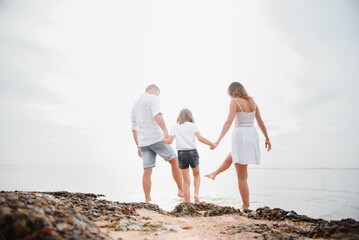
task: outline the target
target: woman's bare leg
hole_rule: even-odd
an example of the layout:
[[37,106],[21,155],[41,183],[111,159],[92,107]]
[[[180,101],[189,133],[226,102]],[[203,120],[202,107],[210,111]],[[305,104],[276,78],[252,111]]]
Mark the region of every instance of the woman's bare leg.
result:
[[192,168],[193,175],[194,179],[194,199],[196,203],[199,203],[200,201],[199,196],[200,180],[200,176],[199,167],[195,167],[197,168]]
[[237,174],[238,186],[240,194],[242,199],[243,205],[243,209],[247,209],[250,205],[249,198],[249,189],[247,181],[248,176],[247,169],[247,165],[237,164],[236,162],[235,166]]
[[228,154],[226,158],[220,166],[213,172],[205,175],[205,177],[207,177],[213,180],[215,180],[216,176],[221,173],[228,169],[231,166],[232,162],[232,158],[231,154]]

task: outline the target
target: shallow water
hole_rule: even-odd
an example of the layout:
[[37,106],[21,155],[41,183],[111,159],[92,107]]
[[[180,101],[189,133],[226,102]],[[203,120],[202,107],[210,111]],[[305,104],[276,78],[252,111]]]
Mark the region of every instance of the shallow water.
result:
[[[359,220],[359,169],[275,169],[249,168],[249,183],[252,209],[265,206],[282,208],[282,209],[295,211],[299,214],[304,214],[310,217],[332,220],[338,220],[344,218],[351,218]],[[105,194],[107,199],[122,202],[139,202],[143,201],[141,181],[142,170],[128,174],[117,166],[98,167],[38,166],[14,165],[0,165],[0,190],[41,191],[56,191],[89,192]],[[240,207],[240,198],[236,183],[235,171],[233,167],[217,177],[215,181],[202,177],[200,193],[201,200],[218,204]],[[158,169],[153,173],[152,188],[152,201],[165,210],[172,210],[176,204],[180,203],[181,199],[176,196],[176,187],[169,172]]]

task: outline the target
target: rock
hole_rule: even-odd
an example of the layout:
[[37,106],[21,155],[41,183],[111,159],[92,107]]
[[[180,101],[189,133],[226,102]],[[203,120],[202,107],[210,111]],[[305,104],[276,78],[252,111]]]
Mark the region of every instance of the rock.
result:
[[115,207],[111,205],[110,204],[107,208],[108,211],[114,211],[115,209]]
[[[99,227],[93,223],[73,207],[72,203],[66,198],[62,201],[52,196],[46,194],[19,192],[6,192],[0,194],[0,198],[5,200],[0,201],[0,236],[5,239],[44,239],[48,240],[55,239],[112,239],[106,234],[100,233]],[[77,196],[66,193],[67,197],[71,197]],[[54,194],[58,196],[63,198],[63,194]]]
[[44,239],[48,240],[57,239],[111,239],[106,233],[101,232],[99,227],[91,221],[103,221],[103,225],[113,230],[122,231],[134,231],[147,232],[151,234],[160,235],[164,233],[186,231],[193,227],[180,227],[158,223],[154,224],[151,218],[138,216],[137,209],[145,209],[169,216],[194,217],[208,217],[229,214],[238,214],[247,218],[272,221],[265,224],[257,224],[230,226],[222,233],[228,235],[247,232],[258,233],[252,238],[267,239],[292,239],[319,238],[342,239],[359,239],[359,223],[352,219],[345,219],[338,221],[327,221],[320,219],[313,219],[304,215],[300,215],[293,211],[287,211],[278,208],[272,209],[265,207],[243,214],[238,209],[202,202],[198,204],[182,203],[176,206],[173,211],[169,212],[164,211],[154,204],[140,203],[125,203],[113,202],[102,199],[98,199],[99,195],[87,193],[51,192],[44,193],[38,192],[0,192],[0,238],[7,239]]
[[288,212],[286,216],[291,218],[298,219],[301,217],[296,213],[297,212],[291,211],[289,212]]
[[28,199],[27,198],[26,203],[31,205],[35,203],[35,200],[33,199]]
[[209,203],[201,202],[200,204],[184,203],[182,203],[176,206],[174,210],[170,212],[170,215],[179,216],[188,216],[195,217],[202,216],[206,217],[217,216],[228,214],[237,214],[240,212],[233,207],[229,207],[225,206],[224,207]]
[[177,226],[171,225],[167,225],[166,227],[166,231],[167,230],[170,232],[179,232],[180,230]]
[[350,239],[359,239],[359,223],[356,221],[352,219],[343,219],[339,221],[329,221],[322,220],[319,225],[312,230],[308,235],[309,237],[318,238],[322,237],[323,238]]
[[194,205],[190,203],[182,203],[178,205],[177,205],[173,211],[170,213],[178,217],[181,216],[201,216],[200,212],[199,214],[199,208]]

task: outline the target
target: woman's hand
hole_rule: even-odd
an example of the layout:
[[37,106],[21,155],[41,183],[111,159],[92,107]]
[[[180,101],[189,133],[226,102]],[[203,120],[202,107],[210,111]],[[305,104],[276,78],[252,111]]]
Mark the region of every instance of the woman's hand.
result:
[[266,139],[265,142],[265,147],[267,150],[267,152],[271,150],[271,143],[269,139]]

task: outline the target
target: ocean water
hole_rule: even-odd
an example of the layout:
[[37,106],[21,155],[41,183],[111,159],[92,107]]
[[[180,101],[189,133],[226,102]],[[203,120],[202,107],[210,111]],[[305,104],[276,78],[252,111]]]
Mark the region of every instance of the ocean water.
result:
[[[331,220],[339,220],[345,218],[351,218],[359,220],[359,169],[275,169],[249,168],[249,180],[251,209],[267,206],[274,208],[278,207],[287,210],[291,210],[310,217]],[[142,169],[135,171],[127,170],[119,166],[88,167],[84,166],[38,166],[16,165],[0,165],[0,190],[11,191],[17,190],[22,191],[55,191],[88,192],[104,194],[106,199],[121,202],[140,202],[144,199],[142,190],[141,179]],[[239,208],[241,204],[239,192],[237,187],[235,169],[232,167],[225,172],[218,176],[214,181],[204,177],[202,171],[200,194],[201,200],[221,205],[233,206]],[[152,197],[153,203],[158,204],[163,210],[172,210],[182,199],[176,196],[177,190],[168,167],[156,167],[153,172],[152,183]]]

